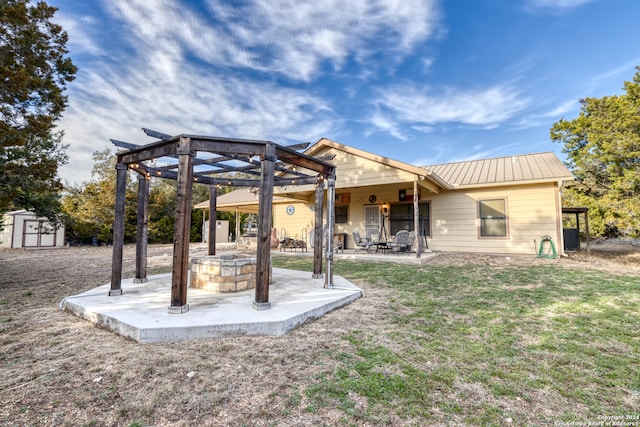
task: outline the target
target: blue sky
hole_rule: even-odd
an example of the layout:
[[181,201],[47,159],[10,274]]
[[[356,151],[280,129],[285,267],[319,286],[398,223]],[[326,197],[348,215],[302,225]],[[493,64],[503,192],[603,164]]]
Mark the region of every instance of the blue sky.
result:
[[633,0],[311,0],[246,0],[238,1],[190,0],[47,0],[59,9],[55,19],[68,31],[70,55],[80,70],[68,89],[69,105],[61,122],[71,161],[59,171],[62,179],[73,184],[91,179],[91,153],[111,146],[109,138],[142,144],[154,141],[141,132],[143,126],[171,134],[194,134],[270,140],[282,144],[316,141],[323,137],[404,162],[420,165],[554,150],[563,160],[562,146],[551,142],[548,129],[562,117],[570,119],[579,115],[579,98],[620,94],[625,80],[631,80],[640,61],[640,2]]

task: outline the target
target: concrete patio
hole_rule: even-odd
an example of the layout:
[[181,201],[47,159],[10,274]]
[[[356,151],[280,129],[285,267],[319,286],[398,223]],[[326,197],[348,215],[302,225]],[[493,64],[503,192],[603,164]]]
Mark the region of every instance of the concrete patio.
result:
[[312,279],[311,272],[273,268],[273,277],[269,295],[271,309],[259,311],[252,307],[255,294],[253,289],[232,293],[215,294],[201,289],[188,288],[188,299],[189,311],[182,314],[168,314],[171,294],[171,273],[153,276],[145,283],[133,283],[133,279],[122,279],[123,294],[118,296],[108,296],[109,284],[63,299],[60,308],[112,331],[141,343],[168,342],[238,336],[281,335],[303,324],[350,303],[363,296],[363,291],[340,276],[334,276],[334,288],[324,289],[324,279]]

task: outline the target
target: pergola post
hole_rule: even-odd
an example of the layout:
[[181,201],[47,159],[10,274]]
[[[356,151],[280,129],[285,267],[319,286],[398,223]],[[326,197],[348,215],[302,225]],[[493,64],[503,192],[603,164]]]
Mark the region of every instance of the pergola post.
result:
[[125,217],[126,186],[127,172],[127,165],[120,163],[116,163],[116,186],[115,205],[113,235],[112,268],[111,282],[110,287],[109,296],[122,295],[121,285],[123,261],[124,231]]
[[147,274],[147,258],[148,236],[148,213],[149,191],[149,177],[145,175],[139,174],[138,179],[137,215],[136,242],[136,275],[133,281],[135,283],[143,283],[148,281]]
[[420,213],[419,208],[419,198],[418,177],[416,176],[414,180],[413,196],[414,218],[414,234],[415,238],[414,240],[414,244],[416,248],[416,258],[420,258],[422,250],[422,236],[420,235],[421,231],[419,227],[419,217]]
[[190,236],[191,209],[193,171],[193,163],[194,153],[191,148],[191,139],[187,137],[180,137],[176,150],[178,157],[178,169],[175,226],[174,235],[173,265],[171,297],[171,304],[169,308],[169,313],[180,314],[189,310],[187,298],[188,260]]
[[334,235],[335,207],[335,176],[329,176],[328,180],[327,203],[327,222],[326,263],[325,288],[334,288],[333,275],[333,241]]
[[217,208],[217,185],[210,185],[210,191],[209,208],[210,216],[209,220],[208,241],[208,255],[212,256],[216,254],[216,224],[215,224],[217,216],[216,210]]
[[259,200],[258,225],[257,248],[256,275],[255,300],[252,307],[257,310],[265,310],[271,307],[269,300],[269,290],[271,262],[270,244],[272,216],[273,189],[276,154],[275,145],[271,143],[266,144],[261,164],[261,170]]
[[322,240],[323,230],[322,232],[323,221],[324,181],[323,176],[320,176],[321,179],[316,183],[315,190],[315,215],[313,235],[314,235],[314,265],[312,278],[319,279],[323,277],[322,270]]

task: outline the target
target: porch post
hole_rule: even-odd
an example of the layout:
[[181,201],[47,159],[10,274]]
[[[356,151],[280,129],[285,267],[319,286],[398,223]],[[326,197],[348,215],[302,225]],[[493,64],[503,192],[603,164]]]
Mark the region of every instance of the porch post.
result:
[[323,223],[324,177],[321,175],[315,187],[315,219],[313,235],[314,235],[314,265],[312,278],[317,279],[322,278],[322,238],[323,233],[322,229]]
[[203,209],[203,213],[202,220],[203,218],[202,225],[202,229],[201,227],[202,233],[202,243],[204,243],[206,242],[205,237],[206,216],[206,210]]
[[590,255],[590,240],[589,229],[588,212],[588,208],[585,212],[585,231],[586,239],[587,255]]
[[235,238],[236,250],[239,246],[239,241],[241,228],[240,226],[240,222],[241,218],[240,217],[239,207],[237,205],[236,208],[235,216],[236,220],[236,228],[235,226],[236,234]]
[[333,275],[333,238],[335,215],[335,211],[334,207],[335,203],[335,176],[329,176],[328,180],[327,203],[327,222],[326,263],[325,288],[334,288]]
[[414,195],[413,199],[414,211],[414,223],[415,237],[414,244],[416,247],[416,258],[420,258],[422,249],[422,236],[420,235],[421,231],[419,227],[419,196],[418,179],[418,175],[414,179],[414,187],[413,191]]
[[270,309],[271,305],[269,299],[270,268],[271,264],[270,244],[272,216],[273,190],[276,155],[276,149],[274,144],[266,144],[261,166],[261,174],[260,185],[257,248],[255,301],[252,307],[257,310],[263,310]]
[[216,211],[217,207],[217,186],[212,184],[210,187],[209,211],[210,213],[209,223],[208,238],[208,255],[211,256],[216,254],[216,224],[215,224],[217,215]]
[[148,236],[148,212],[149,190],[149,177],[145,175],[139,174],[138,179],[137,217],[136,238],[136,275],[133,281],[135,283],[143,283],[148,281],[147,274],[147,258]]
[[123,258],[125,211],[126,191],[127,165],[120,163],[116,163],[116,187],[113,235],[112,268],[111,282],[110,287],[109,296],[122,295],[121,282],[122,276]]
[[187,137],[181,137],[176,148],[176,153],[178,157],[178,172],[174,240],[173,263],[171,298],[171,304],[168,310],[170,314],[181,314],[188,311],[187,296],[188,262],[190,234],[193,167],[193,161],[195,154],[191,149],[191,139]]

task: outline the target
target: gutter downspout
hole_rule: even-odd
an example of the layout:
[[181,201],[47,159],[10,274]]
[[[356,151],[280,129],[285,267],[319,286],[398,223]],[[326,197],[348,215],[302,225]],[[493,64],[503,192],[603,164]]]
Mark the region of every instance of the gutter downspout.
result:
[[557,181],[556,188],[556,212],[557,217],[556,224],[557,231],[556,233],[558,242],[559,254],[562,257],[566,257],[564,246],[563,229],[562,225],[563,223],[562,202],[562,198],[561,189],[564,181]]

